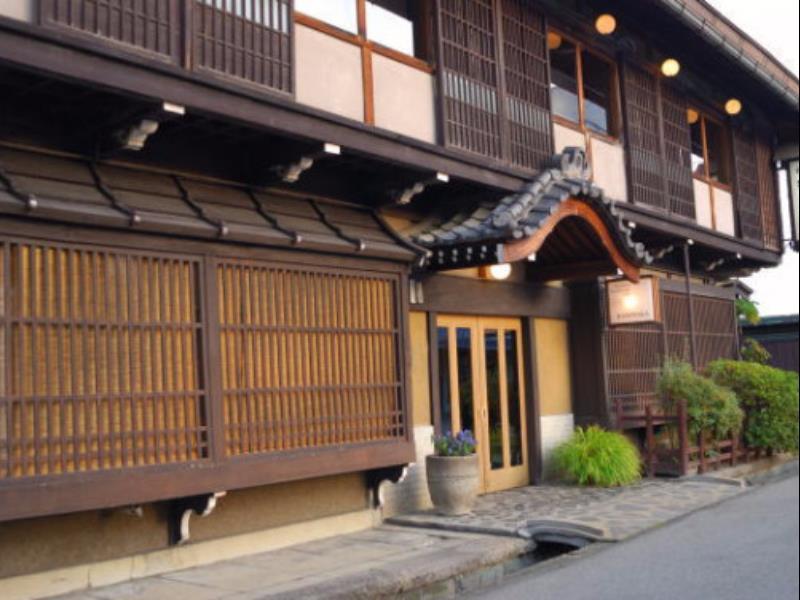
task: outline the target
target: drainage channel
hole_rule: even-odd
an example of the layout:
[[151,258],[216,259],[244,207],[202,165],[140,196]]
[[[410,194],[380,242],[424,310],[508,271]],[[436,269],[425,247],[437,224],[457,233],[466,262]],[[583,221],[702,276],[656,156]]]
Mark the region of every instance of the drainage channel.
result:
[[452,577],[413,591],[409,597],[431,600],[469,596],[500,586],[506,579],[553,559],[583,549],[594,542],[590,540],[575,538],[570,540],[562,539],[556,541],[538,540],[531,540],[530,549],[517,556],[496,564]]

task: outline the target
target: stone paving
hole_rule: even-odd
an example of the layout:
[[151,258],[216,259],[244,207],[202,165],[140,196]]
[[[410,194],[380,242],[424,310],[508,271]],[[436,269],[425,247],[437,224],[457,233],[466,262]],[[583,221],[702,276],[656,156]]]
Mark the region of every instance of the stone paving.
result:
[[413,598],[453,598],[468,590],[494,585],[512,571],[529,563],[534,545],[526,536],[535,525],[552,521],[597,528],[599,541],[618,541],[743,492],[740,482],[700,478],[676,481],[648,480],[626,489],[602,489],[556,486],[531,487],[482,496],[473,514],[449,519],[429,512],[393,518],[387,524],[374,529],[218,563],[59,597],[63,600],[174,600],[185,597],[195,600],[252,600],[266,598],[338,599],[390,597]]
[[439,516],[432,511],[394,517],[388,521],[399,525],[439,528],[446,530],[516,536],[528,536],[527,530],[541,523],[561,522],[567,525],[579,525],[597,530],[596,539],[600,541],[620,541],[706,506],[714,504],[743,492],[740,482],[709,478],[696,478],[677,480],[645,480],[631,487],[607,489],[566,486],[535,486],[480,496],[472,514],[456,517]]

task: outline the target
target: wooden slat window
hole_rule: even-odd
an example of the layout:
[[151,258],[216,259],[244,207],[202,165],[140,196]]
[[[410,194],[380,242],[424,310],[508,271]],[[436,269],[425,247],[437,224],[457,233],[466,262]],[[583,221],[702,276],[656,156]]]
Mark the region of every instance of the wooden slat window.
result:
[[387,277],[279,267],[266,263],[227,261],[218,263],[216,271],[219,298],[222,387],[225,424],[225,444],[227,455],[233,456],[378,441],[397,441],[405,437],[405,428],[400,367],[397,280]]
[[630,181],[629,185],[631,201],[664,210],[669,210],[669,204],[664,192],[662,149],[660,132],[659,81],[656,76],[636,67],[626,64],[623,70],[623,83]]
[[440,0],[440,33],[441,53],[440,60],[442,72],[445,144],[489,157],[498,158],[502,157],[499,77],[496,32],[496,16],[492,0]]
[[194,13],[195,58],[197,67],[265,86],[283,92],[291,93],[293,88],[291,31],[292,27],[292,0],[195,0]]
[[[605,366],[608,385],[609,409],[613,412],[620,401],[623,412],[629,414],[643,414],[648,405],[660,408],[660,399],[657,392],[657,378],[666,358],[692,363],[692,332],[688,296],[683,293],[662,291],[661,301],[662,311],[662,324],[644,324],[608,327],[604,308],[604,323]],[[694,295],[693,302],[695,313],[696,329],[694,333],[698,351],[697,363],[699,369],[705,368],[711,361],[721,358],[734,358],[736,354],[736,324],[733,301]]]
[[753,135],[741,129],[735,129],[733,133],[733,145],[735,168],[735,189],[740,235],[747,240],[762,243],[763,237],[763,226],[759,194],[759,183],[755,139]]
[[763,226],[763,245],[771,250],[780,251],[782,247],[782,232],[780,220],[780,215],[773,162],[773,154],[770,144],[760,136],[756,143],[756,160],[758,176],[760,204]]
[[535,12],[523,0],[502,0],[502,20],[507,116],[509,123],[510,162],[525,168],[538,169],[551,156],[553,143],[550,116],[549,85],[546,26],[544,17]]
[[732,359],[736,357],[737,353],[736,317],[732,301],[701,297],[693,297],[696,324],[697,358],[697,368],[701,370],[706,368],[710,362],[721,358]]
[[198,264],[192,259],[57,244],[9,241],[2,246],[2,289],[0,309],[4,347],[0,354],[5,372],[0,381],[0,478],[17,478],[191,462],[208,458],[204,381],[199,371],[202,312],[198,298]]
[[180,0],[137,1],[123,0],[41,0],[41,14],[44,25],[54,26],[120,43],[135,49],[175,62],[179,60],[181,39]]
[[691,219],[696,219],[693,184],[691,169],[691,143],[690,130],[687,120],[688,107],[685,96],[672,88],[667,82],[661,80],[661,94],[664,142],[664,174],[666,181],[667,205],[671,213]]

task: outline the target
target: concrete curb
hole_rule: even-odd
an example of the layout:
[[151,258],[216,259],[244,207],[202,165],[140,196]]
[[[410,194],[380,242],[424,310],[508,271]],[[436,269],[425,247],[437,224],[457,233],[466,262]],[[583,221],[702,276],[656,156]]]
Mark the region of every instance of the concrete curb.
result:
[[692,476],[686,479],[744,487],[748,485],[759,485],[779,480],[798,473],[798,459],[795,455],[783,454],[715,471],[706,474]]

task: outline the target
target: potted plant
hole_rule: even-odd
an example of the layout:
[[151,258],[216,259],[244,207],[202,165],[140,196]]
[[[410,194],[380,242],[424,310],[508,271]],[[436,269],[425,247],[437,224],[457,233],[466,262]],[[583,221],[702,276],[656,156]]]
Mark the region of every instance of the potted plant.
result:
[[451,516],[466,514],[471,510],[478,493],[479,481],[479,464],[476,452],[476,442],[472,433],[466,430],[453,435],[434,436],[434,454],[427,456],[426,463],[428,487],[434,506],[440,514]]

